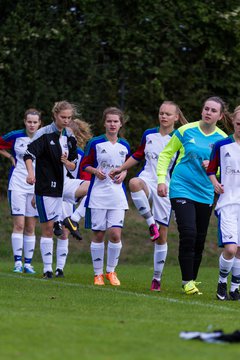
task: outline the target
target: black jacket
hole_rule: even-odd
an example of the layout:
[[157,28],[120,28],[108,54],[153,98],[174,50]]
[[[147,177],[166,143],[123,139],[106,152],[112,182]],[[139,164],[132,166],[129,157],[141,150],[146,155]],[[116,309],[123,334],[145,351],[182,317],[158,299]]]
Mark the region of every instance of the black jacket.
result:
[[[35,188],[35,194],[37,195],[55,197],[62,197],[64,180],[63,164],[61,161],[62,150],[59,141],[60,137],[60,133],[56,128],[54,123],[39,130],[40,137],[34,138],[32,142],[29,145],[24,157],[24,162],[28,159],[36,160],[35,175],[36,179]],[[67,137],[67,144],[69,153],[68,160],[77,162],[78,155],[77,154],[77,147],[76,140],[73,134],[64,129],[62,135]],[[51,128],[56,131],[51,132]]]

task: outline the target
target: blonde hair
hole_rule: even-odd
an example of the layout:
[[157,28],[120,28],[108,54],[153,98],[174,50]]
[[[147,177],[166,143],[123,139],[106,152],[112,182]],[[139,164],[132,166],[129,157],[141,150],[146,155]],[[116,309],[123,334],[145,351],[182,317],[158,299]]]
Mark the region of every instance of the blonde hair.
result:
[[188,122],[184,115],[183,114],[180,108],[175,102],[171,101],[165,101],[161,104],[171,105],[175,106],[176,110],[176,114],[177,113],[179,117],[178,121],[179,121],[181,125],[187,124]]
[[92,138],[93,134],[92,133],[91,127],[88,123],[83,120],[77,118],[71,121],[68,126],[73,132],[77,140],[77,146],[83,149],[88,141]]
[[54,121],[55,119],[55,115],[64,110],[72,110],[72,117],[74,118],[78,116],[77,106],[74,104],[67,102],[69,101],[64,100],[63,101],[55,102],[55,103],[52,109],[52,114]]

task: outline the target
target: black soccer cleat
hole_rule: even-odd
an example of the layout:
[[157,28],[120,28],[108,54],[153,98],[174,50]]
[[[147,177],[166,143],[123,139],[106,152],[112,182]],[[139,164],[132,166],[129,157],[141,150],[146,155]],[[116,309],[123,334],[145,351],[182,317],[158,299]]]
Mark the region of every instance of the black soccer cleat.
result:
[[240,301],[240,294],[238,289],[235,289],[235,291],[229,292],[229,300],[238,301]]
[[63,270],[58,268],[57,268],[55,272],[55,277],[59,278],[63,278],[64,276]]
[[54,221],[53,228],[53,232],[55,236],[59,237],[63,234],[62,223],[61,221],[56,221],[55,223]]
[[63,225],[69,230],[72,236],[79,240],[82,240],[82,237],[79,231],[79,224],[71,219],[71,217],[66,217],[63,221]]
[[43,279],[52,279],[53,277],[53,272],[49,271],[45,272],[43,275]]
[[218,300],[225,301],[223,300],[228,300],[227,287],[227,283],[225,283],[219,282],[218,284],[217,291],[216,295]]

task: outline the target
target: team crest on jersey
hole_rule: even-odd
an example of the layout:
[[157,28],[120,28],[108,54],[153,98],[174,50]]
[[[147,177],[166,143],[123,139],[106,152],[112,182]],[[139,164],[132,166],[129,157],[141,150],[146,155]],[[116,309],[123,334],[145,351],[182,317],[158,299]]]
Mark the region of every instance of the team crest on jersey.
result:
[[152,140],[151,139],[146,143],[148,144],[152,144]]
[[55,143],[52,139],[50,142],[50,145],[55,145]]
[[228,152],[227,152],[224,157],[231,157],[230,153]]
[[119,153],[121,156],[125,156],[125,152],[124,151],[120,151]]
[[101,151],[101,154],[106,153],[108,152],[104,149]]

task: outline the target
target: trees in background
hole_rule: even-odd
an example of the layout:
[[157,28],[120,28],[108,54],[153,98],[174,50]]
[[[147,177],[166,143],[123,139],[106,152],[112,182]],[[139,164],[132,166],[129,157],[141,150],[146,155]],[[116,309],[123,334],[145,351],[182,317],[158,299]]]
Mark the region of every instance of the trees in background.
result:
[[[51,109],[55,101],[66,99],[78,104],[82,118],[93,124],[93,129],[96,135],[101,131],[101,115],[104,108],[112,105],[121,107],[129,117],[126,133],[133,146],[137,144],[144,129],[156,124],[159,104],[165,99],[176,101],[190,121],[198,120],[202,103],[206,96],[216,94],[222,96],[230,105],[230,109],[239,104],[240,76],[238,69],[240,61],[240,6],[237,0],[174,0],[75,0],[70,1],[38,0],[16,0],[12,2],[2,0],[0,4],[0,99],[1,103],[0,122],[0,134],[22,126],[23,115],[26,108],[33,106],[41,109],[45,123],[51,122]],[[1,167],[1,178],[5,178],[6,164]]]

